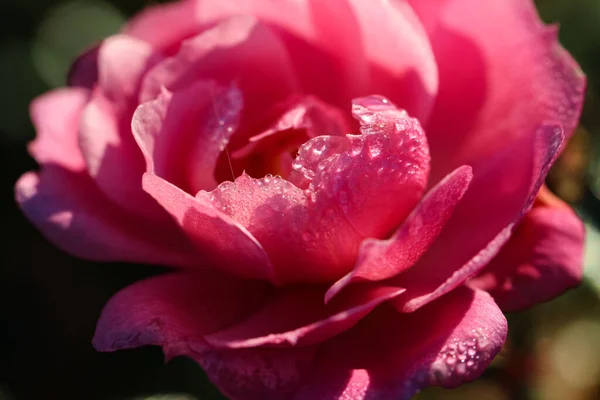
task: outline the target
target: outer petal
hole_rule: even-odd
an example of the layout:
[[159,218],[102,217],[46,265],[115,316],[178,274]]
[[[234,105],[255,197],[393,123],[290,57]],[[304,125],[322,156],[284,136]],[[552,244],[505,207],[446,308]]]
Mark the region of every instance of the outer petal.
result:
[[180,0],[174,2],[147,7],[128,22],[123,29],[123,33],[135,38],[143,40],[150,44],[155,49],[170,54],[177,50],[181,41],[195,34],[202,28],[200,17],[197,12],[197,0]]
[[158,98],[141,105],[134,114],[132,124],[133,134],[146,160],[146,170],[189,192],[194,193],[201,189],[211,190],[216,187],[215,170],[219,156],[237,129],[243,104],[241,92],[234,87],[228,89],[217,85],[212,81],[197,81],[186,88],[173,93],[165,89]]
[[420,389],[429,386],[453,387],[476,378],[481,374],[501,348],[505,340],[507,327],[506,320],[489,295],[482,291],[473,291],[463,287],[414,313],[401,314],[389,309],[381,309],[365,319],[349,332],[334,339],[320,351],[319,357],[315,360],[311,375],[293,400],[361,399],[409,399]]
[[266,346],[305,346],[322,342],[350,328],[367,315],[378,305],[403,293],[404,288],[365,285],[355,288],[326,306],[323,303],[324,287],[306,287],[281,290],[263,308],[240,323],[222,331],[204,337],[209,344],[218,348],[228,348],[233,349]]
[[438,87],[438,74],[436,62],[427,34],[418,18],[408,3],[403,1],[372,0],[374,1],[352,0],[350,3],[359,22],[366,57],[369,62],[369,71],[370,81],[368,93],[356,93],[355,95],[379,94],[385,96],[422,122],[425,122],[433,106]]
[[270,288],[261,283],[232,279],[209,270],[201,275],[187,274],[163,276],[139,282],[123,290],[110,300],[101,314],[93,344],[98,350],[106,351],[150,345],[161,345],[168,359],[180,355],[190,356],[203,366],[209,377],[223,393],[234,399],[287,399],[306,373],[314,355],[314,349],[310,347],[299,349],[253,349],[230,351],[211,350],[202,339],[205,334],[225,328],[259,307],[270,294]]
[[148,193],[163,207],[167,210],[192,242],[201,250],[201,254],[212,261],[211,265],[241,277],[267,280],[272,282],[274,278],[273,268],[269,259],[261,246],[251,234],[239,224],[204,201],[196,199],[154,174],[146,173],[143,178],[143,188]]
[[[352,7],[347,0],[284,0],[280,1],[260,0],[221,0],[219,1],[199,1],[197,12],[201,17],[203,23],[211,24],[238,15],[251,15],[274,28],[282,39],[295,67],[295,73],[300,79],[304,92],[313,94],[330,103],[342,107],[347,107],[353,96],[372,94],[368,90],[368,68],[362,45],[361,30]],[[335,19],[335,24],[330,23]]]
[[416,208],[390,238],[386,240],[381,240],[368,238],[362,242],[356,264],[353,271],[337,282],[328,290],[325,299],[326,303],[348,285],[354,282],[367,281],[379,281],[391,278],[411,267],[427,250],[440,233],[455,207],[462,198],[472,179],[471,167],[463,166],[447,176],[423,198]]
[[143,157],[131,134],[131,116],[136,105],[135,98],[142,75],[157,59],[149,45],[144,42],[123,36],[115,36],[106,40],[100,47],[98,56],[99,82],[90,101],[82,114],[80,129],[80,147],[85,158],[89,173],[96,181],[103,194],[130,213],[157,221],[166,219],[164,213],[141,189],[140,182],[144,169]]
[[472,165],[476,176],[480,165],[484,168],[490,155],[531,133],[541,124],[557,124],[563,127],[566,138],[570,137],[579,119],[585,88],[585,77],[573,59],[557,42],[557,28],[544,26],[537,15],[534,3],[530,0],[484,1],[475,0],[409,0],[427,28],[440,73],[440,90],[431,120],[426,126],[433,158],[432,175],[434,181],[456,166],[464,164]]
[[16,184],[16,199],[25,214],[48,239],[62,249],[76,256],[97,261],[124,261],[176,266],[191,266],[197,264],[196,255],[188,242],[176,231],[154,226],[133,218],[117,208],[106,199],[85,172],[74,172],[53,164],[46,164],[39,175],[32,172],[23,175]]
[[141,103],[154,99],[160,92],[163,86],[170,90],[178,90],[186,87],[198,79],[214,79],[225,85],[234,82],[242,88],[248,108],[247,112],[264,113],[264,105],[283,99],[296,90],[296,79],[286,50],[275,32],[255,18],[242,15],[225,20],[183,43],[178,53],[152,69],[145,78],[140,97]]
[[70,88],[55,90],[37,98],[31,103],[30,112],[33,123],[36,129],[37,137],[29,146],[29,151],[38,162],[44,164],[50,163],[57,164],[72,171],[82,171],[85,167],[85,163],[78,145],[78,126],[81,113],[90,96],[89,90],[83,89]]
[[525,136],[511,148],[497,153],[494,158],[490,159],[488,168],[476,174],[469,189],[449,220],[444,230],[426,253],[413,267],[396,277],[396,284],[407,288],[407,292],[395,305],[407,312],[412,311],[456,287],[469,278],[475,275],[497,254],[501,247],[509,238],[515,225],[530,208],[562,143],[563,136],[561,130],[555,126],[541,126],[533,136]]
[[72,87],[81,87],[91,89],[98,83],[98,56],[100,45],[95,45],[90,48],[79,55],[72,65],[68,73],[67,80],[68,85]]
[[[581,282],[582,274],[585,229],[582,222],[567,205],[550,193],[548,189],[543,188],[538,197],[543,199],[526,215],[508,242],[480,275],[470,281],[470,285],[490,292],[502,309],[506,311],[517,311],[551,299]],[[551,202],[546,201],[550,198]]]

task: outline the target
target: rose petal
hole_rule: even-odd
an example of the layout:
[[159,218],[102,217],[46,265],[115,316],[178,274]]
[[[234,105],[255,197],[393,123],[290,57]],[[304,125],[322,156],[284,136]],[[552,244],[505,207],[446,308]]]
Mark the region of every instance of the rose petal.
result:
[[466,164],[473,166],[476,177],[480,163],[484,169],[489,156],[519,140],[542,124],[557,124],[563,126],[565,137],[569,138],[578,122],[585,90],[585,77],[574,60],[557,42],[557,28],[544,26],[537,14],[533,0],[512,0],[489,2],[474,0],[410,0],[411,4],[426,26],[440,71],[440,90],[430,122],[426,126],[432,154],[432,178],[434,182],[456,166]]
[[411,267],[431,245],[441,232],[454,209],[465,193],[472,179],[472,171],[470,167],[464,166],[451,173],[433,188],[421,201],[406,220],[388,240],[381,240],[368,238],[362,242],[356,264],[353,271],[337,282],[327,292],[324,301],[328,302],[345,287],[354,282],[365,281],[378,281],[391,278]]
[[100,45],[95,45],[88,49],[78,56],[71,66],[68,73],[67,80],[68,85],[72,87],[83,87],[91,90],[98,83],[98,56]]
[[[386,99],[378,96],[355,99],[353,105],[353,115],[360,122],[362,135],[354,136],[348,135],[345,146],[340,146],[341,138],[332,137],[316,138],[310,141],[301,148],[293,167],[296,172],[300,173],[307,179],[312,179],[309,190],[324,199],[337,203],[354,228],[365,237],[380,237],[385,236],[405,219],[420,199],[426,186],[429,167],[429,155],[425,135],[417,121],[408,117],[406,112],[399,110]],[[301,185],[302,181],[295,174],[290,176],[290,180]],[[332,148],[343,150],[336,154],[331,153]]]
[[279,177],[267,177],[255,180],[244,173],[233,182],[224,182],[211,192],[200,191],[196,197],[203,203],[208,204],[230,217],[250,232],[262,246],[272,261],[275,269],[275,283],[280,284],[298,282],[326,282],[344,275],[356,255],[358,245],[362,239],[348,223],[341,213],[330,203],[313,204],[303,191]]
[[211,265],[238,276],[245,278],[261,279],[273,282],[274,278],[273,268],[269,259],[261,246],[251,234],[239,224],[206,202],[191,196],[154,174],[146,173],[143,178],[143,188],[148,193],[163,207],[168,211],[188,237],[200,250],[204,258],[213,261]]
[[142,76],[147,69],[160,59],[146,42],[118,35],[105,40],[99,49],[98,60],[99,81],[88,104],[84,110],[81,119],[79,144],[87,165],[89,173],[95,180],[104,195],[130,213],[159,222],[164,222],[168,218],[149,196],[142,191],[140,183],[144,169],[143,157],[131,134],[131,116],[136,105],[135,98]]
[[261,133],[250,138],[247,145],[231,153],[232,169],[237,170],[244,170],[252,176],[260,177],[272,172],[285,177],[290,174],[293,160],[292,153],[306,141],[319,135],[336,136],[343,136],[351,130],[350,125],[341,111],[313,96],[295,97],[274,107],[276,113],[280,109],[285,110],[269,128]]
[[126,109],[130,107],[128,103],[134,101],[138,93],[143,75],[155,65],[163,60],[163,56],[146,42],[124,35],[113,35],[103,41],[98,50],[98,83],[105,96],[111,101]]
[[130,121],[115,108],[115,104],[109,101],[97,88],[93,93],[90,101],[84,109],[80,121],[79,146],[84,157],[89,175],[93,178],[104,196],[131,214],[160,223],[167,221],[168,217],[141,188],[141,178],[144,172],[144,162],[143,157],[131,134]]
[[385,96],[423,123],[426,121],[434,103],[438,87],[438,74],[436,62],[427,34],[420,21],[408,3],[401,1],[375,0],[366,2],[362,0],[352,0],[350,3],[359,22],[366,58],[370,62],[369,69],[370,80],[369,93],[363,93],[359,95],[377,94]]
[[[352,97],[368,94],[368,69],[362,45],[361,30],[352,6],[345,0],[331,0],[327,1],[315,0],[256,1],[251,0],[198,1],[198,15],[202,16],[203,23],[210,24],[238,15],[251,15],[274,28],[284,44],[295,68],[295,75],[298,76],[305,93],[311,93],[327,102],[344,108],[348,106]],[[335,19],[335,24],[330,22]]]
[[414,313],[403,314],[384,308],[373,313],[353,329],[324,345],[314,363],[311,374],[293,400],[344,399],[409,399],[419,390],[428,386],[453,387],[478,377],[500,350],[505,340],[507,327],[506,320],[490,296],[482,291],[474,291],[463,287]]
[[36,130],[36,139],[30,143],[28,148],[33,157],[41,164],[56,164],[72,171],[82,171],[85,167],[85,163],[78,145],[78,124],[82,111],[90,96],[90,92],[85,89],[73,88],[54,90],[37,98],[31,103],[30,110],[31,118]]
[[508,242],[480,275],[470,281],[469,285],[489,292],[504,311],[516,311],[530,307],[538,303],[552,299],[566,290],[580,284],[582,277],[583,256],[585,231],[582,221],[569,207],[544,188],[538,196],[546,198],[552,197],[553,204],[537,204],[524,218]]
[[93,343],[95,348],[100,351],[111,351],[150,345],[162,346],[167,356],[177,355],[182,351],[205,347],[203,340],[204,335],[224,328],[236,322],[262,305],[270,295],[270,290],[267,284],[236,279],[212,270],[199,270],[194,273],[176,273],[155,277],[138,282],[120,291],[106,305],[99,319]]
[[231,351],[216,351],[209,348],[202,337],[211,332],[225,328],[262,305],[271,292],[269,286],[262,283],[235,279],[212,271],[199,271],[199,274],[175,274],[157,277],[136,283],[124,289],[112,298],[105,307],[99,320],[93,343],[99,351],[111,351],[148,345],[161,345],[167,358],[183,355],[193,358],[204,368],[210,378],[222,392],[233,398],[254,399],[286,399],[296,387],[310,365],[314,354],[314,348],[310,347],[299,349],[251,349]]
[[172,91],[183,89],[198,79],[214,79],[225,85],[234,82],[239,86],[246,97],[245,101],[249,108],[245,111],[250,115],[263,112],[264,104],[270,104],[285,97],[296,90],[297,85],[290,61],[279,37],[268,27],[253,17],[241,15],[222,21],[215,26],[184,42],[176,55],[157,65],[145,78],[140,97],[141,103],[154,99],[164,87]]
[[241,92],[234,87],[226,88],[216,85],[214,81],[197,81],[186,88],[172,93],[165,89],[158,98],[141,105],[134,114],[132,124],[133,134],[146,160],[146,170],[162,178],[184,190],[194,193],[201,189],[211,190],[216,187],[215,170],[219,156],[236,130],[243,105]]
[[563,137],[561,129],[555,126],[541,126],[533,135],[522,137],[514,146],[496,154],[490,159],[488,168],[475,175],[469,190],[455,209],[444,230],[426,253],[413,267],[394,278],[397,285],[407,288],[407,293],[395,302],[397,307],[407,312],[413,311],[421,306],[458,286],[467,279],[475,275],[497,254],[501,247],[510,237],[513,227],[530,208],[562,143]]
[[198,32],[201,28],[201,23],[200,16],[197,12],[198,0],[179,0],[172,3],[151,5],[133,17],[124,27],[122,31],[125,34],[145,41],[157,50],[169,54],[176,52],[181,41],[189,37]]
[[263,308],[240,323],[222,331],[206,336],[207,342],[213,347],[234,349],[265,346],[305,346],[322,342],[350,328],[367,315],[378,305],[403,293],[404,289],[395,287],[373,286],[363,286],[354,288],[338,298],[327,306],[323,304],[324,289],[320,287],[305,287],[280,290]]
[[75,256],[96,261],[118,261],[147,263],[172,266],[197,266],[197,257],[191,246],[179,232],[164,226],[158,227],[133,218],[117,208],[106,199],[85,172],[74,172],[53,164],[46,164],[39,174],[30,172],[22,176],[17,183],[15,189],[17,202],[27,217],[43,234],[50,241],[65,251]]

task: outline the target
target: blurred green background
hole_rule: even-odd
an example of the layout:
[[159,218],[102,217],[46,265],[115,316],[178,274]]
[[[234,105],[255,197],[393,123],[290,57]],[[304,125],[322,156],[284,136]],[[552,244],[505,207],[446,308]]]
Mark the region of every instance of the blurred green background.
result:
[[[95,353],[90,343],[96,320],[104,303],[119,289],[138,279],[161,271],[156,268],[114,264],[97,264],[80,261],[66,255],[47,243],[24,219],[14,204],[12,186],[21,173],[37,167],[26,153],[25,144],[35,136],[28,115],[28,105],[32,98],[65,82],[66,72],[74,57],[91,44],[115,32],[129,16],[151,2],[141,0],[2,0],[0,7],[0,161],[0,224],[2,228],[0,279],[0,400],[20,399],[222,399],[207,381],[199,367],[189,360],[178,358],[164,365],[160,349],[147,348],[108,354]],[[561,23],[561,42],[578,60],[590,81],[581,127],[548,178],[550,188],[574,206],[586,221],[588,236],[586,258],[586,280],[582,286],[557,299],[526,312],[509,316],[509,339],[504,349],[481,379],[455,390],[429,389],[419,395],[418,399],[506,399],[583,400],[600,399],[600,137],[600,0],[538,0],[537,4],[545,21]]]

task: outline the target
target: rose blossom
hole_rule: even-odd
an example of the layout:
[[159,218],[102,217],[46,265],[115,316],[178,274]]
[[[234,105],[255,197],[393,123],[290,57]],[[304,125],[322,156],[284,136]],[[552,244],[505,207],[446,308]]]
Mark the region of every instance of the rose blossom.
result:
[[507,326],[501,310],[517,310],[554,297],[581,280],[583,230],[581,222],[567,206],[542,187],[546,173],[577,124],[586,81],[573,59],[558,45],[556,28],[542,25],[531,1],[431,0],[186,0],[152,7],[135,17],[122,31],[83,55],[72,67],[68,86],[35,99],[30,110],[38,135],[29,148],[42,170],[25,174],[17,183],[15,196],[25,213],[49,240],[74,255],[97,261],[126,261],[179,267],[180,271],[132,284],[110,299],[99,321],[93,345],[102,352],[148,345],[161,345],[168,359],[181,354],[194,358],[223,393],[234,399],[405,399],[429,384],[451,387],[478,377],[504,344]]

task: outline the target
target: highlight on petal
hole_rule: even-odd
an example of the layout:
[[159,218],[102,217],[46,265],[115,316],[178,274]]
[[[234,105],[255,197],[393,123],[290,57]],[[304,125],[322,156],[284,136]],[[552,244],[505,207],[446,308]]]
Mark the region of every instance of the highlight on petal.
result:
[[117,102],[121,107],[130,108],[129,102],[135,102],[144,73],[148,71],[156,64],[163,60],[162,53],[156,51],[152,46],[145,42],[125,35],[113,35],[103,41],[98,50],[98,83],[105,96],[112,102]]
[[534,131],[537,126],[554,124],[562,126],[566,139],[570,137],[578,122],[583,102],[586,80],[578,65],[560,45],[557,38],[557,27],[546,27],[538,16],[534,2],[530,0],[512,0],[489,2],[474,0],[409,0],[427,29],[440,72],[440,89],[431,119],[425,127],[428,133],[433,161],[431,178],[435,181],[456,166],[466,164],[473,166],[476,177],[479,164],[485,165],[489,156]]
[[[317,202],[332,199],[337,202],[344,215],[356,230],[366,237],[381,237],[386,235],[406,218],[420,199],[426,186],[429,167],[429,156],[426,138],[418,122],[384,98],[379,96],[373,96],[353,100],[353,115],[361,124],[361,135],[348,135],[345,147],[338,144],[341,140],[335,137],[317,138],[310,141],[300,149],[297,159],[293,165],[294,170],[311,179],[309,190],[319,197],[313,200]],[[338,150],[339,154],[332,154],[331,148]]]
[[367,281],[379,281],[391,278],[411,267],[430,246],[440,233],[448,219],[468,188],[472,178],[472,171],[470,167],[463,166],[451,173],[433,188],[426,195],[405,221],[388,240],[383,240],[368,238],[362,242],[356,264],[353,271],[337,282],[327,292],[324,301],[328,302],[347,286],[354,282]]
[[225,394],[232,397],[254,400],[267,399],[288,399],[308,370],[314,357],[315,347],[284,349],[240,349],[233,351],[211,349],[203,339],[204,335],[226,328],[259,308],[272,293],[270,286],[260,282],[235,279],[212,270],[205,270],[194,273],[183,273],[161,276],[138,282],[122,290],[108,302],[101,314],[93,341],[94,347],[100,351],[111,351],[149,345],[161,345],[167,359],[182,355],[193,358],[203,367],[211,381]]
[[438,73],[436,61],[426,32],[419,19],[408,3],[404,1],[373,0],[368,2],[361,0],[351,0],[350,3],[359,24],[366,59],[369,63],[369,93],[376,93],[387,97],[407,111],[424,124],[433,107],[438,88]]
[[326,306],[323,302],[324,287],[303,287],[280,290],[264,307],[238,324],[205,337],[206,341],[213,347],[230,349],[249,348],[262,346],[273,347],[305,346],[320,343],[351,328],[380,304],[403,293],[405,289],[395,287],[363,285],[347,292]]
[[395,284],[407,288],[406,294],[395,301],[397,307],[406,312],[413,311],[430,301],[451,290],[479,272],[497,253],[511,236],[514,226],[530,208],[558,152],[563,140],[562,130],[555,125],[541,126],[533,135],[522,137],[520,141],[504,151],[500,151],[490,160],[487,170],[474,171],[475,175],[469,190],[455,209],[444,230],[430,248],[413,267],[394,278]]
[[66,88],[52,91],[37,98],[31,103],[30,110],[31,118],[36,130],[36,138],[28,146],[29,151],[38,163],[45,164],[50,163],[57,164],[72,171],[82,171],[85,167],[85,163],[78,145],[78,126],[82,111],[90,97],[90,92],[83,88]]
[[255,113],[264,113],[264,105],[279,101],[297,90],[296,78],[286,50],[280,39],[271,28],[250,15],[239,15],[222,21],[209,29],[183,42],[179,50],[175,55],[156,65],[145,77],[139,99],[143,103],[156,98],[164,87],[172,91],[184,89],[197,80],[213,79],[223,84],[233,82],[242,89],[250,116]]
[[215,170],[218,158],[232,136],[237,130],[243,105],[242,93],[234,86],[228,88],[220,86],[213,81],[196,81],[184,89],[174,92],[165,89],[156,99],[140,105],[133,116],[132,125],[133,135],[146,159],[146,171],[157,175],[178,187],[195,194],[199,189],[210,190],[216,188]]
[[[370,94],[368,68],[364,51],[361,29],[354,10],[347,0],[331,0],[327,1],[315,0],[270,1],[238,0],[198,1],[197,15],[201,15],[203,23],[209,25],[239,15],[252,15],[275,31],[282,42],[294,68],[294,75],[298,76],[304,93],[311,93],[329,103],[341,107],[346,107],[354,96]],[[335,19],[335,24],[330,23]]]
[[403,314],[389,308],[381,307],[349,331],[327,342],[320,350],[308,377],[293,400],[344,398],[356,400],[373,399],[410,399],[417,391],[428,386],[453,387],[478,377],[501,349],[506,337],[507,326],[505,318],[490,296],[485,292],[461,287],[413,313]]
[[96,88],[93,92],[90,101],[83,110],[79,127],[79,147],[84,157],[89,175],[93,178],[101,192],[113,202],[131,214],[160,223],[168,221],[168,217],[147,194],[142,191],[140,185],[141,178],[144,171],[144,162],[143,157],[131,134],[130,119],[131,114],[119,109],[117,105],[104,95],[100,89]]
[[551,299],[580,283],[582,276],[585,228],[582,222],[576,214],[565,204],[544,187],[538,195],[538,201],[516,228],[511,238],[495,257],[478,276],[469,281],[469,285],[489,292],[504,311],[517,311]]
[[145,191],[149,194],[170,214],[190,240],[200,251],[203,257],[210,265],[239,277],[264,280],[273,282],[275,278],[272,264],[260,243],[240,224],[202,199],[194,198],[180,189],[154,174],[146,173],[143,177],[142,184]]
[[42,233],[50,241],[63,250],[78,257],[96,261],[122,261],[174,266],[194,266],[198,264],[197,255],[189,243],[177,230],[171,230],[169,226],[158,226],[132,218],[105,198],[85,172],[75,172],[53,164],[45,164],[39,173],[29,172],[22,176],[17,183],[15,189],[17,202],[27,217]]
[[180,0],[164,4],[156,4],[148,6],[142,11],[133,17],[123,28],[122,33],[135,38],[143,40],[159,51],[167,54],[171,54],[177,50],[181,41],[191,36],[199,31],[202,27],[202,23],[197,12],[197,0]]

